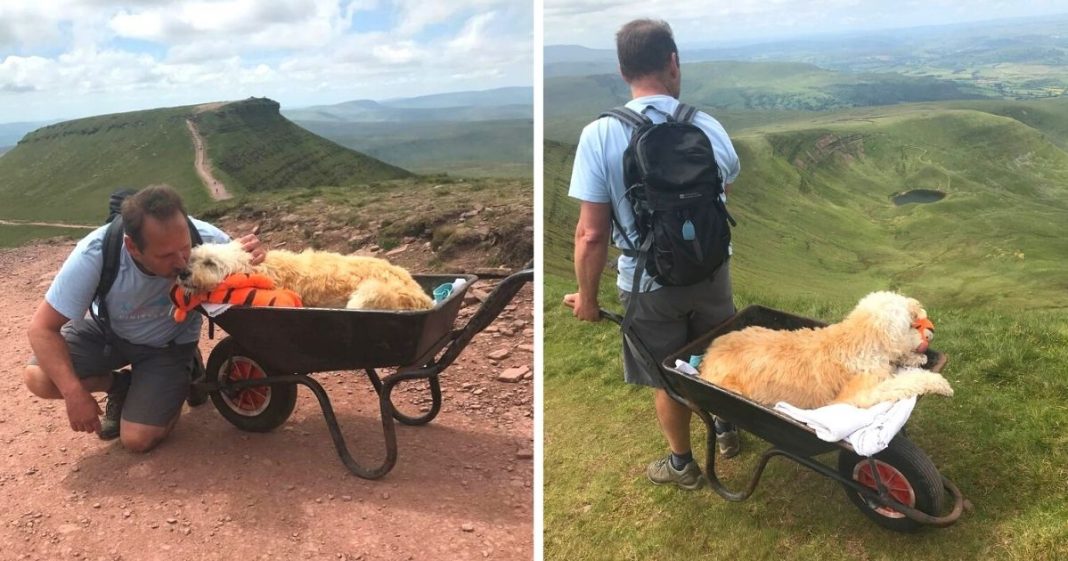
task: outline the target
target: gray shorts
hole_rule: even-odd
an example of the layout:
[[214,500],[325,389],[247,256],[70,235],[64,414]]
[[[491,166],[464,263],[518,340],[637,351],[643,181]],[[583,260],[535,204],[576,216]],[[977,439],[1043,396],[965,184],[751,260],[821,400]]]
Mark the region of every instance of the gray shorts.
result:
[[[680,349],[687,343],[706,333],[735,314],[728,261],[718,270],[712,279],[684,287],[664,287],[650,292],[642,293],[635,299],[631,328],[649,349],[658,363],[662,361],[671,353]],[[624,343],[623,348],[624,376],[627,383],[659,388],[664,386],[658,374],[645,367]],[[620,290],[619,297],[625,308],[630,304],[633,294]]]
[[[120,339],[112,343],[110,355],[104,355],[104,336],[93,320],[78,319],[68,322],[60,331],[67,343],[76,375],[81,378],[108,374],[112,371],[130,365],[132,372],[131,386],[122,410],[122,420],[161,427],[167,425],[180,411],[189,390],[196,343],[189,343],[160,348],[138,345]],[[38,364],[36,357],[32,357],[29,364]]]

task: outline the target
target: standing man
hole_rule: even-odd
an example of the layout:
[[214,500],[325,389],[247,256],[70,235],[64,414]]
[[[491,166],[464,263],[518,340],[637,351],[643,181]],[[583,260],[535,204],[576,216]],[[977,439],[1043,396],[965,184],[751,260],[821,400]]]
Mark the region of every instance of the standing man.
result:
[[[606,264],[609,238],[621,249],[638,248],[639,240],[634,211],[625,197],[623,157],[633,129],[616,118],[603,117],[584,127],[575,157],[569,195],[581,201],[575,237],[575,267],[579,292],[566,295],[564,301],[581,321],[599,321],[598,286]],[[709,279],[687,286],[661,286],[644,271],[638,286],[632,286],[637,259],[630,251],[619,257],[617,285],[623,306],[633,306],[631,328],[648,346],[658,362],[700,334],[705,333],[735,313],[728,261],[724,262]],[[679,57],[671,29],[666,22],[642,19],[625,24],[616,35],[620,73],[631,89],[632,99],[625,106],[657,123],[662,123],[678,109],[681,80]],[[690,440],[691,410],[668,396],[658,374],[647,370],[624,344],[625,382],[655,388],[655,412],[671,453],[649,464],[647,475],[654,484],[674,484],[686,489],[696,489],[703,484],[702,472],[693,458]],[[691,121],[709,137],[726,194],[740,171],[740,163],[730,140],[720,123],[701,111]],[[738,454],[739,446],[737,433],[729,424],[717,422],[717,439],[720,453],[728,457]],[[619,227],[613,229],[613,215]]]
[[[145,453],[164,439],[174,427],[187,396],[201,324],[200,314],[192,314],[181,324],[172,319],[168,293],[179,273],[186,269],[192,245],[191,225],[196,228],[204,243],[227,243],[231,239],[218,228],[198,220],[189,220],[180,197],[170,186],[150,186],[124,199],[121,212],[124,234],[115,281],[105,298],[109,328],[107,333],[87,313],[94,301],[104,261],[103,242],[108,225],[96,229],[79,242],[58,273],[31,320],[28,335],[34,354],[23,375],[24,383],[31,392],[44,399],[64,399],[71,429],[82,432],[96,432],[104,440],[120,437],[124,448]],[[264,252],[254,234],[240,239],[245,250],[253,254],[253,263],[263,262]],[[91,392],[108,392],[104,417]]]

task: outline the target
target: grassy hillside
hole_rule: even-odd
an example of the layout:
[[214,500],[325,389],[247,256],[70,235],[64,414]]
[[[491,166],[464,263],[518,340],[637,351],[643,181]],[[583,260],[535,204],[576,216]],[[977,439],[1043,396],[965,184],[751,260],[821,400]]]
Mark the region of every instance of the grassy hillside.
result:
[[529,119],[502,121],[395,123],[297,121],[299,125],[318,135],[386,162],[420,173],[448,173],[452,175],[476,177],[531,177],[533,161],[533,122]]
[[[1042,121],[1049,128],[1037,129],[1013,119],[973,109],[955,109],[929,104],[916,107],[882,108],[812,117],[806,122],[752,129],[735,134],[735,145],[744,164],[730,204],[740,226],[734,231],[738,253],[734,268],[738,282],[769,289],[792,277],[803,280],[787,288],[802,294],[852,298],[879,287],[899,288],[946,305],[999,305],[1030,308],[1068,306],[1063,255],[1068,254],[1068,241],[1059,233],[1068,216],[1068,155],[1060,148],[1062,120]],[[566,200],[570,148],[563,144],[546,143],[546,187],[547,253],[566,259],[572,221],[563,210],[574,202]],[[946,191],[947,198],[937,204],[894,206],[889,198],[898,192],[922,188]],[[1003,102],[997,109],[1028,112],[1035,103]],[[1046,111],[1056,111],[1047,104],[1038,104]]]
[[250,100],[228,104],[217,110],[200,112],[193,106],[106,115],[54,124],[28,134],[14,149],[0,157],[0,218],[9,218],[94,223],[104,219],[107,195],[118,187],[138,187],[154,183],[168,183],[180,191],[194,210],[205,207],[211,202],[194,169],[194,148],[185,120],[196,119],[218,175],[234,193],[270,189],[349,184],[404,176],[408,173],[315,136],[280,117],[276,103],[269,100]]
[[368,182],[409,176],[409,172],[346,148],[309,132],[282,117],[277,102],[266,99],[252,99],[241,102],[228,104],[214,110],[198,113],[194,118],[208,148],[209,157],[224,183],[236,186],[239,191],[259,192],[281,189]]
[[[545,501],[546,559],[652,559],[667,555],[690,558],[770,559],[1061,559],[1068,555],[1067,473],[1068,381],[1068,245],[1062,233],[1068,218],[1068,169],[1063,104],[1012,102],[946,102],[822,113],[753,127],[734,134],[743,169],[729,204],[738,221],[732,270],[737,305],[756,303],[830,321],[840,319],[865,292],[896,288],[923,301],[939,329],[933,345],[951,357],[945,374],[957,391],[955,398],[925,398],[911,418],[908,434],[961,489],[974,506],[954,527],[908,536],[887,533],[862,518],[835,483],[788,462],[772,461],[754,497],[742,504],[727,503],[708,490],[692,493],[652,486],[644,479],[645,464],[665,452],[648,391],[622,384],[618,330],[614,325],[579,323],[558,302],[575,287],[570,256],[577,205],[566,196],[573,144],[545,143]],[[741,457],[720,464],[721,473],[733,487],[743,486],[766,444],[749,436]],[[913,188],[940,189],[948,194],[941,203],[894,206],[889,196]],[[611,268],[602,282],[601,303],[618,310]],[[694,443],[704,442],[704,429],[694,426]]]
[[[701,62],[685,64],[682,68],[683,80],[682,98],[691,103],[718,109],[798,110],[818,111],[849,107],[882,105],[907,102],[965,99],[978,96],[972,90],[949,81],[923,77],[910,77],[897,74],[856,74],[830,71],[810,64],[777,62]],[[555,115],[595,115],[606,108],[626,102],[629,98],[629,89],[617,74],[599,74],[586,76],[564,76],[545,79],[545,96],[546,112]]]

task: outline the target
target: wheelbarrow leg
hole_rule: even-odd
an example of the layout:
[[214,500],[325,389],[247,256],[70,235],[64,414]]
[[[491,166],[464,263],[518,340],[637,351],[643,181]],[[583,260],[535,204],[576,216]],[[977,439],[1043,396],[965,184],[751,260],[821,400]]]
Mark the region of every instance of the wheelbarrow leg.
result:
[[[442,402],[442,395],[438,368],[417,370],[420,374],[407,379],[425,378],[428,382],[432,401],[430,410],[422,415],[418,416],[409,416],[399,411],[390,400],[393,417],[398,421],[406,425],[414,426],[423,425],[433,420],[441,410]],[[365,369],[366,373],[377,393],[381,398],[383,387],[383,382],[374,369]],[[398,373],[386,378],[394,378]],[[433,369],[433,373],[428,372]]]
[[[368,468],[361,465],[353,458],[349,452],[328,396],[325,390],[317,381],[306,375],[283,375],[270,378],[269,383],[297,383],[308,387],[317,398],[330,434],[340,459],[353,474],[366,479],[378,479],[388,473],[397,461],[397,446],[394,420],[392,414],[394,410],[390,402],[390,395],[394,386],[398,380],[390,379],[384,382],[379,397],[380,412],[385,446],[385,458],[380,465]],[[269,381],[258,379],[256,380],[244,380],[231,384],[230,387],[238,388],[267,385]]]

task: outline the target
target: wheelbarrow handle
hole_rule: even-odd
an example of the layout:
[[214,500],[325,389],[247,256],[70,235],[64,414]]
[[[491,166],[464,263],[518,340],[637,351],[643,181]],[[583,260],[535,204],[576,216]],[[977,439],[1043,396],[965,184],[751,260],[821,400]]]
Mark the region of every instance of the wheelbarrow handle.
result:
[[611,321],[621,326],[624,319],[622,315],[603,309],[599,309],[600,317]]
[[455,336],[436,363],[437,369],[442,370],[451,364],[476,335],[487,327],[498,317],[505,307],[525,284],[533,281],[534,273],[533,268],[527,268],[511,274],[499,283],[469,320],[464,327],[454,332]]

